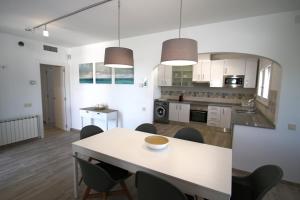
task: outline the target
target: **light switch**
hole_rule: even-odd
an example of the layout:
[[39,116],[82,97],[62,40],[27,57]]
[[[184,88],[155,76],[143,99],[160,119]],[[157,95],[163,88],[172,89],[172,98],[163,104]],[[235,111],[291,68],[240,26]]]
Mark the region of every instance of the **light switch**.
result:
[[288,124],[288,130],[292,130],[295,131],[296,129],[296,124]]

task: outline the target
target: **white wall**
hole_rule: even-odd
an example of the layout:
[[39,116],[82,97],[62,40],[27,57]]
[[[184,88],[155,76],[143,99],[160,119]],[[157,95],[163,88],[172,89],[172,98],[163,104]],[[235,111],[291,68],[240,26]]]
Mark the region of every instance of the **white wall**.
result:
[[[253,163],[245,166],[241,169],[251,171],[255,168],[264,163],[264,158],[268,158],[269,163],[279,164],[284,169],[285,179],[297,182],[300,182],[300,172],[294,169],[300,169],[299,157],[300,147],[300,113],[299,104],[300,94],[299,89],[300,81],[299,77],[300,73],[299,61],[300,43],[300,25],[295,23],[295,16],[300,14],[300,11],[297,11],[256,17],[188,28],[183,30],[183,37],[191,37],[198,41],[198,53],[213,52],[239,52],[259,55],[273,59],[282,65],[282,85],[280,97],[278,122],[276,130],[245,128],[250,133],[255,130],[255,134],[248,136],[255,138],[254,141],[265,137],[264,143],[260,142],[249,143],[246,147],[249,154],[253,155],[250,160],[243,160],[244,163]],[[103,61],[104,48],[114,42],[110,42],[84,46],[71,49],[72,58],[71,66],[72,123],[74,128],[80,128],[79,107],[89,106],[106,101],[111,107],[121,110],[123,126],[133,128],[142,122],[152,122],[152,117],[153,95],[157,96],[157,90],[153,90],[153,81],[148,88],[140,88],[136,85],[131,86],[125,85],[80,85],[78,79],[78,63]],[[158,33],[125,39],[121,41],[122,45],[134,49],[135,65],[135,78],[137,82],[141,81],[145,77],[150,77],[152,70],[160,61],[161,45],[163,41],[177,36],[177,30],[173,31]],[[287,123],[293,123],[297,125],[297,131],[287,131]],[[146,106],[146,111],[142,111],[142,106]]]
[[[0,33],[0,115],[0,119],[7,119],[37,114],[42,118],[41,84],[40,83],[40,63],[59,65],[66,66],[68,71],[67,49],[60,47],[58,49],[58,53],[48,52],[42,50],[43,46],[43,42],[38,42],[6,34]],[[22,40],[26,45],[23,47],[19,47],[17,43]],[[30,85],[29,83],[30,79],[36,81],[37,85]],[[24,107],[25,103],[31,103],[32,107]],[[42,128],[40,131],[42,137]],[[6,66],[2,69],[1,66]]]

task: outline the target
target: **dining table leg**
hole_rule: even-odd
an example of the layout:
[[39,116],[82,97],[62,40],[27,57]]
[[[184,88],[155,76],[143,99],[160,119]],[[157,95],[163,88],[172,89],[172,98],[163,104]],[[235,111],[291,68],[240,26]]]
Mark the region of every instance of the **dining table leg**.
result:
[[76,158],[78,154],[77,152],[74,152],[73,157],[73,165],[74,169],[73,167],[74,177],[74,196],[77,200],[78,196],[78,162]]

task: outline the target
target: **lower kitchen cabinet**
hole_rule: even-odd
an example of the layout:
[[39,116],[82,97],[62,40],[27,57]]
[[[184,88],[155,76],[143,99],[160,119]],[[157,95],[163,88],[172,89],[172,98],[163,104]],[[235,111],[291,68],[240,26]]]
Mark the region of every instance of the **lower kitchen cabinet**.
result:
[[176,103],[170,103],[169,106],[169,120],[172,121],[184,122],[188,122],[190,121],[189,116],[190,118],[190,104]]
[[113,128],[118,127],[118,111],[116,110],[112,110],[108,109],[100,111],[94,111],[83,109],[80,110],[81,124],[82,128],[88,125],[95,125],[99,127],[103,130],[108,130],[109,128]]
[[226,107],[212,106],[208,106],[208,110],[207,125],[209,126],[213,126],[218,127],[225,128],[229,129],[231,125],[231,107]]

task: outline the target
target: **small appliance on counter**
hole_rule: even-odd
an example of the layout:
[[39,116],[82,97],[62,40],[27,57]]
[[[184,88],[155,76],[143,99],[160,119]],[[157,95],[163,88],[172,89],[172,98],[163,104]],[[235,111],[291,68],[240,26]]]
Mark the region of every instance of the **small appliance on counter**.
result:
[[181,93],[178,100],[181,101],[183,101],[183,94]]
[[154,100],[154,111],[153,116],[154,118],[154,122],[163,123],[169,123],[169,102],[161,99],[158,99]]

